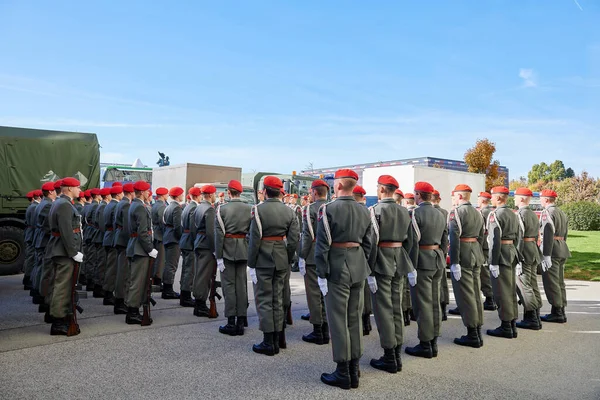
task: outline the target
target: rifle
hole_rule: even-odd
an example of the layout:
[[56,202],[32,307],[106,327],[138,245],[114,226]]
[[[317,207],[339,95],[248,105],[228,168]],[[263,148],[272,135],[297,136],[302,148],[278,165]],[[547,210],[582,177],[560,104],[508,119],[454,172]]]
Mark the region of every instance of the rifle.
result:
[[152,276],[153,272],[154,258],[150,258],[148,269],[147,279],[146,294],[146,300],[143,305],[143,316],[141,326],[149,326],[153,321],[151,317],[150,305],[155,306],[156,302],[152,297]]
[[76,316],[77,312],[82,313],[83,309],[78,303],[79,300],[76,287],[79,274],[80,263],[76,262],[74,264],[72,279],[71,288],[71,301],[72,313],[69,319],[69,324],[67,332],[67,336],[74,336],[80,333],[79,325],[78,325]]
[[215,262],[211,277],[210,286],[210,291],[209,300],[210,304],[209,313],[209,318],[217,318],[218,316],[215,297],[221,300],[221,296],[218,293],[216,288],[220,286],[220,282],[216,281],[217,266]]

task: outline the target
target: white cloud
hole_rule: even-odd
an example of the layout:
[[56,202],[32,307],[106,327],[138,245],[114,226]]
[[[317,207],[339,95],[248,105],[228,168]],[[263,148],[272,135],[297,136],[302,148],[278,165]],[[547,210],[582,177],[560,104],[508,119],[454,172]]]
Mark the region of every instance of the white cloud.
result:
[[531,69],[521,68],[519,71],[519,77],[523,79],[523,86],[526,87],[535,87],[537,86],[536,77],[537,79],[535,72]]

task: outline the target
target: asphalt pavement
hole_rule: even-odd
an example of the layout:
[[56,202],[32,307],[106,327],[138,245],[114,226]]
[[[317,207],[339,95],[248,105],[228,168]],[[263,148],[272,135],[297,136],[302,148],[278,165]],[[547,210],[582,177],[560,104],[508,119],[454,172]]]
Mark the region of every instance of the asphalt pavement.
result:
[[[222,301],[218,303],[219,318],[212,320],[193,316],[191,308],[180,307],[177,300],[162,300],[155,294],[158,305],[152,309],[154,323],[148,327],[126,325],[122,315],[113,315],[112,307],[102,306],[102,300],[90,297],[81,301],[84,311],[78,318],[82,333],[72,338],[49,336],[49,328],[21,284],[22,275],[0,277],[0,399],[147,399],[237,398],[293,399],[331,398],[476,399],[600,399],[600,282],[567,281],[569,303],[567,324],[544,324],[542,331],[519,330],[519,338],[510,340],[484,336],[484,348],[474,349],[454,345],[451,340],[465,333],[460,317],[449,316],[439,340],[439,357],[429,360],[403,355],[403,371],[397,374],[381,372],[369,366],[369,359],[382,356],[376,328],[364,340],[365,349],[361,364],[360,388],[349,391],[329,387],[319,382],[320,373],[334,371],[329,345],[319,346],[303,342],[300,336],[311,331],[311,325],[299,317],[307,311],[302,278],[297,272],[292,274],[294,324],[287,329],[288,348],[273,358],[253,353],[250,346],[262,340],[252,298],[249,313],[249,326],[243,336],[231,337],[218,333],[218,326],[225,324]],[[417,345],[417,327],[414,321],[405,331],[405,345]],[[499,326],[497,312],[486,311],[484,330]],[[547,302],[542,312],[550,312]]]

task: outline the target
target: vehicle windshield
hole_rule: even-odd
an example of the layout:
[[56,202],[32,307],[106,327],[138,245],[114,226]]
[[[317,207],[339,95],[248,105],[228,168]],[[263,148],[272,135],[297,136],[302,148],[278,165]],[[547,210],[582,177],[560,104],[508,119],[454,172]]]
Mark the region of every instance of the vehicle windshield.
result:
[[104,174],[102,180],[106,183],[111,182],[133,182],[141,180],[144,180],[148,182],[152,182],[152,170],[129,170],[114,168],[107,168]]

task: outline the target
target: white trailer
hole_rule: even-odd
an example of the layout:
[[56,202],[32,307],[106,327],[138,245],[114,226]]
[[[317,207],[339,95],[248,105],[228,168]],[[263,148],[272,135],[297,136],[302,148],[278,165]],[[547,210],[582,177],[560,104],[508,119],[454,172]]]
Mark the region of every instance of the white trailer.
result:
[[415,182],[422,181],[429,182],[434,188],[440,192],[441,201],[440,206],[448,210],[451,208],[451,193],[455,186],[459,184],[467,184],[472,188],[474,195],[472,199],[473,204],[476,205],[476,197],[478,193],[485,190],[485,175],[439,168],[408,165],[402,165],[398,166],[374,167],[364,169],[360,183],[367,192],[367,196],[376,196],[377,182],[380,175],[390,175],[397,179],[401,189],[404,193],[413,192]]
[[153,188],[163,187],[170,188],[176,186],[183,188],[186,191],[197,183],[202,182],[228,182],[233,179],[237,180],[241,180],[241,168],[236,167],[209,165],[188,163],[161,167],[153,168],[152,175],[152,184]]

